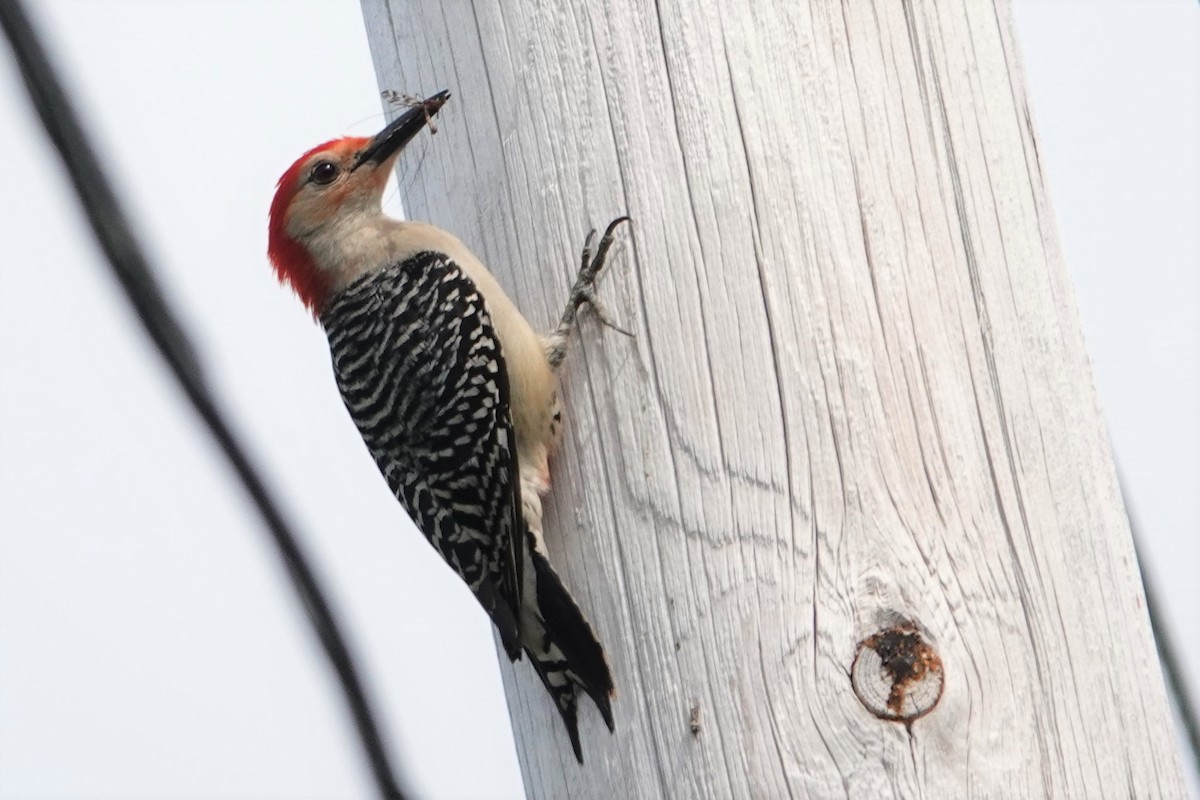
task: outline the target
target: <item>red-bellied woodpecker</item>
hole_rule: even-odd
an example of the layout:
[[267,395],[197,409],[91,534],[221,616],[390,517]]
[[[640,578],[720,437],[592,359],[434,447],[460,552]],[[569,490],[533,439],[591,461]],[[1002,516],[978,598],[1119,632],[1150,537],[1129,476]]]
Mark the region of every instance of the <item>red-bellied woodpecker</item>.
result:
[[336,379],[346,406],[388,485],[439,554],[461,576],[494,622],[509,657],[515,661],[526,651],[565,721],[576,757],[582,761],[576,714],[579,691],[591,696],[611,731],[613,682],[602,648],[578,607],[547,560],[541,542],[542,497],[549,489],[548,457],[560,434],[562,413],[555,378],[580,306],[589,305],[611,326],[592,288],[623,217],[611,223],[592,254],[595,231],[587,239],[581,269],[558,327],[539,337],[478,259],[455,237],[428,224],[394,220],[382,214],[381,196],[397,155],[450,97],[445,91],[407,110],[374,138],[341,138],[305,152],[281,177],[270,211],[269,257],[281,281],[291,286],[324,327],[328,337]]

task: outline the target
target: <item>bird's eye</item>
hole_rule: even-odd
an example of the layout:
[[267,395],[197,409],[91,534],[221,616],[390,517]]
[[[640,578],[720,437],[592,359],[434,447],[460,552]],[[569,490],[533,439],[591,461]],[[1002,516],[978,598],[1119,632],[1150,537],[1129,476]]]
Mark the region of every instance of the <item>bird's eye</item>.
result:
[[311,169],[310,178],[313,182],[322,185],[330,184],[337,176],[339,171],[337,166],[331,162],[327,161],[320,161]]

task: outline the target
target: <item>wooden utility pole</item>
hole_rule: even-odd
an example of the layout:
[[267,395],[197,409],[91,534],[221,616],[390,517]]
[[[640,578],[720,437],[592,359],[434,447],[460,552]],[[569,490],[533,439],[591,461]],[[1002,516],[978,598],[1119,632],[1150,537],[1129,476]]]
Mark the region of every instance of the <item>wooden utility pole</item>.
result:
[[581,717],[586,766],[578,767],[547,696],[526,663],[503,668],[519,753],[530,798],[1182,797],[1182,782],[1135,558],[1046,188],[1007,3],[855,0],[363,0],[381,88],[417,94],[449,88],[455,97],[437,118],[439,133],[408,156],[401,177],[408,214],[455,231],[486,261],[533,322],[549,327],[565,299],[586,230],[628,212],[635,222],[600,289],[632,340],[585,321],[564,373],[569,425],[545,525],[551,556],[606,643],[619,687],[613,737],[585,701]]

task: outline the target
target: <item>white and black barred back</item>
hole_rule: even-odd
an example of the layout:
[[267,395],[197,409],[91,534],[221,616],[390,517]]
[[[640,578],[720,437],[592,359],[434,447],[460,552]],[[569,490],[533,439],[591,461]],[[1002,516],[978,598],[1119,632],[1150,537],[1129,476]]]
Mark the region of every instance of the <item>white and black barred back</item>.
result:
[[[584,617],[543,555],[536,551],[523,515],[507,372],[501,346],[484,300],[469,277],[442,253],[425,252],[356,280],[332,299],[319,315],[329,340],[336,379],[347,408],[389,486],[432,545],[468,585],[495,623],[509,657],[515,661],[525,647],[566,724],[575,754],[582,761],[576,718],[578,689],[593,697],[611,731],[613,724],[609,699],[613,684],[603,652]],[[537,606],[533,617],[522,614],[522,599],[528,596]]]
[[440,254],[424,253],[359,279],[338,294],[320,315],[330,343],[335,376],[347,408],[388,485],[436,550],[470,587],[494,621],[511,658],[520,654],[516,611],[520,594],[522,523],[518,514],[516,467],[509,413],[508,381],[498,340],[481,296],[458,267]]

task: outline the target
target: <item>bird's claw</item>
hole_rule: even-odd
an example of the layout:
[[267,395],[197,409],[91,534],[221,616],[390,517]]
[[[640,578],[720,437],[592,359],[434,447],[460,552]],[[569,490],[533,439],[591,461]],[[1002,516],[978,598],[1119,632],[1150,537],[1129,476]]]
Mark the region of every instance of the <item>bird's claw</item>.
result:
[[582,253],[580,267],[565,310],[558,326],[549,337],[548,356],[552,366],[557,367],[565,355],[565,345],[576,323],[578,308],[583,305],[589,306],[602,324],[632,339],[633,334],[617,325],[595,292],[595,283],[606,262],[608,253],[614,241],[616,229],[623,223],[630,222],[629,216],[623,216],[611,221],[597,244],[597,231],[593,228],[587,235]]
[[615,239],[615,231],[619,225],[630,221],[629,216],[623,216],[611,221],[595,250],[592,249],[598,232],[593,228],[587,235],[583,249],[580,268],[572,294],[574,298],[584,298],[575,302],[577,307],[581,302],[585,302],[592,307],[606,324],[616,330],[622,330],[605,318],[606,311],[594,293],[594,285],[606,262],[608,253]]

